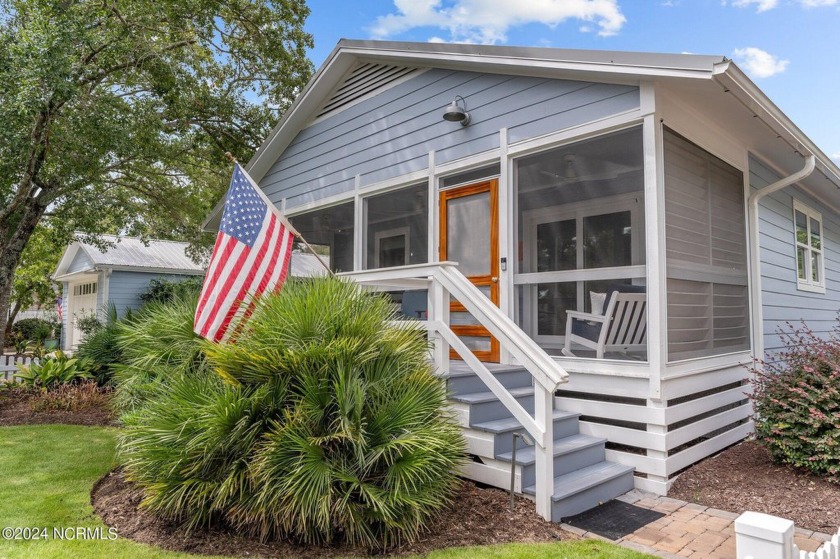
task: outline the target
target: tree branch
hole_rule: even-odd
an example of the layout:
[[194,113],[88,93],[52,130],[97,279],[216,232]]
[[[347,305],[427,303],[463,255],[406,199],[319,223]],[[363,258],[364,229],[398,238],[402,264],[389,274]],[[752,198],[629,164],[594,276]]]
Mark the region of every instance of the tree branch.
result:
[[101,81],[110,75],[124,69],[140,67],[145,63],[158,57],[165,53],[197,43],[194,39],[190,39],[174,43],[167,46],[158,51],[136,58],[124,63],[115,65],[105,69],[101,70],[95,74],[81,80],[80,84],[85,85]]

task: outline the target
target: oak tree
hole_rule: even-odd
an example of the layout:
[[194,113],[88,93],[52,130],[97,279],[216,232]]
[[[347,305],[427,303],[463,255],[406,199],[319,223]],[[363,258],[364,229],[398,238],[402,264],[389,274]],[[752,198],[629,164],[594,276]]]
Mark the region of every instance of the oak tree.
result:
[[222,153],[229,151],[246,160],[307,81],[313,69],[305,54],[313,40],[303,27],[309,11],[302,0],[0,0],[0,348],[7,318],[14,273],[37,224],[46,216],[63,235],[79,232],[94,240],[103,232],[185,239],[196,239],[199,224],[224,191],[231,170]]

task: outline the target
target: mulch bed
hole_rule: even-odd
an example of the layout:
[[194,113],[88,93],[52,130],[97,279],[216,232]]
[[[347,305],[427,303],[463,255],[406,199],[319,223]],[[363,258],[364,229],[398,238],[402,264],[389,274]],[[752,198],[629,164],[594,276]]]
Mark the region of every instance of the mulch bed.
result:
[[30,391],[15,387],[0,392],[0,426],[46,424],[62,424],[100,426],[116,425],[111,408],[106,398],[98,405],[76,410],[53,410],[38,412],[32,410],[32,404],[37,395]]
[[754,441],[747,441],[736,445],[690,468],[679,476],[668,493],[670,497],[732,512],[757,511],[793,520],[796,527],[831,534],[835,533],[840,523],[840,485],[833,484],[811,474],[786,466],[773,463],[767,450]]
[[[108,526],[116,528],[120,537],[158,546],[168,550],[194,553],[291,558],[365,556],[371,554],[362,549],[343,546],[324,547],[299,545],[286,541],[261,542],[219,529],[195,531],[189,533],[175,525],[156,518],[138,507],[143,491],[125,480],[119,468],[99,480],[92,490],[91,501],[95,511]],[[574,535],[564,531],[558,525],[545,521],[535,513],[533,501],[522,498],[517,499],[514,512],[509,512],[509,494],[496,488],[483,488],[471,482],[464,482],[456,498],[454,507],[433,522],[429,530],[415,543],[375,554],[389,556],[427,553],[433,550],[450,547],[485,545],[513,542],[539,542],[575,539]]]

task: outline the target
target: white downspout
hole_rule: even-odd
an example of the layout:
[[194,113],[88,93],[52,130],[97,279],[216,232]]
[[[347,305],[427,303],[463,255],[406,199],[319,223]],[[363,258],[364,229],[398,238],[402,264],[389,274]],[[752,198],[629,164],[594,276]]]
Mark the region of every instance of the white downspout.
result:
[[764,359],[763,324],[760,246],[759,237],[759,201],[766,196],[802,180],[807,177],[814,171],[816,164],[815,155],[807,155],[803,168],[799,171],[751,193],[748,202],[748,208],[750,221],[749,236],[749,242],[751,258],[752,283],[751,298],[753,342],[754,351],[753,356],[758,359]]

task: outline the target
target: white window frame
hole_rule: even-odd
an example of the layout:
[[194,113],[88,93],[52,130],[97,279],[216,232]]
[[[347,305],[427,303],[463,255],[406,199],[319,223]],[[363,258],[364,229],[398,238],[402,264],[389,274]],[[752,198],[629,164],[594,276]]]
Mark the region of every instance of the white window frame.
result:
[[374,237],[374,268],[381,268],[380,257],[381,240],[391,238],[400,237],[404,237],[404,261],[402,265],[408,265],[410,254],[410,230],[408,226],[379,231],[375,232]]
[[[825,240],[823,232],[823,221],[821,213],[804,204],[798,200],[793,199],[793,217],[792,221],[793,229],[795,270],[797,282],[797,288],[802,291],[825,293]],[[806,216],[806,231],[808,242],[807,244],[800,243],[797,237],[796,211]],[[821,249],[815,249],[810,245],[812,219],[819,223],[819,236],[821,245]],[[803,248],[805,252],[804,264],[806,277],[802,279],[799,274],[799,261],[797,255],[799,248]],[[812,260],[814,252],[820,256],[818,269],[819,280],[815,281],[812,276],[813,267]]]

